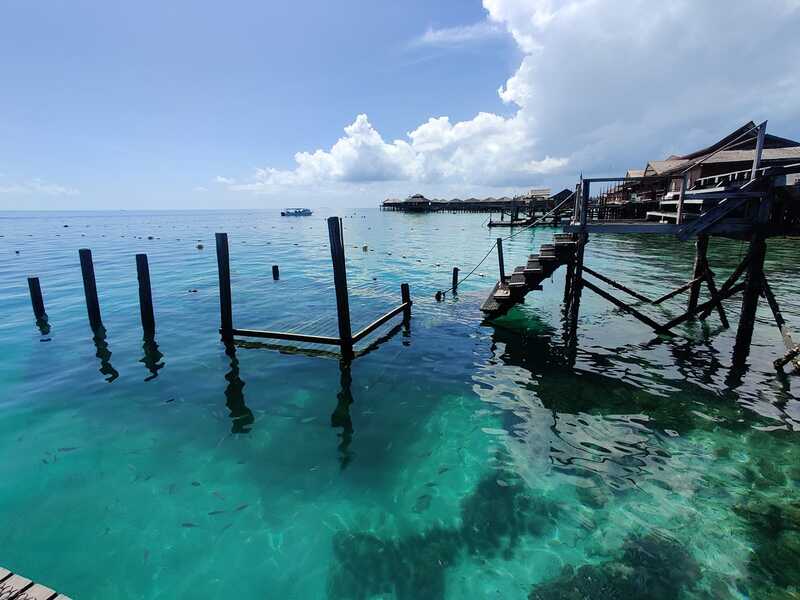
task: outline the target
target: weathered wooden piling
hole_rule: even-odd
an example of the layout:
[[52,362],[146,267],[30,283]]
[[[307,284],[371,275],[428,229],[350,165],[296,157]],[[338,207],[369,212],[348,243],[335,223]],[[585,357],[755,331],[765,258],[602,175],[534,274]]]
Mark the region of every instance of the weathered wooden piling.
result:
[[136,261],[138,285],[141,320],[144,334],[147,338],[153,336],[155,332],[155,322],[149,268],[148,259],[146,254],[136,254]]
[[409,283],[401,283],[401,300],[404,307],[403,312],[403,324],[408,326],[410,322],[411,312],[411,301]]
[[704,273],[708,270],[707,251],[710,237],[706,234],[701,234],[697,236],[696,246],[696,250],[693,273],[693,281],[690,287],[690,293],[687,310],[691,312],[696,308],[698,302],[701,285],[704,278]]
[[85,248],[79,250],[79,254],[86,304],[90,326],[94,329],[102,326],[102,322],[98,297],[91,250]]
[[497,238],[496,242],[498,255],[499,266],[500,280],[501,283],[505,283],[506,280],[504,264],[504,259],[502,243],[502,238]]
[[38,277],[30,277],[27,279],[34,314],[37,321],[42,321],[47,319],[47,315],[45,310],[40,283]]
[[273,280],[277,281],[280,278],[279,267],[278,265],[273,265],[272,268],[272,274]]
[[458,266],[453,268],[452,277],[452,291],[455,296],[457,294],[457,291],[459,270]]
[[749,354],[759,298],[762,289],[763,273],[763,265],[766,252],[766,240],[760,233],[754,233],[751,238],[749,250],[749,260],[746,275],[741,308],[733,354],[733,364],[739,367],[743,366]]
[[348,359],[353,357],[353,343],[350,318],[343,236],[341,219],[337,217],[331,217],[327,219],[331,253],[334,272],[334,281],[336,297],[338,326],[341,351],[344,358]]
[[229,249],[227,233],[215,233],[219,283],[221,324],[220,329],[223,340],[231,340],[233,336],[232,301],[230,273],[230,266]]

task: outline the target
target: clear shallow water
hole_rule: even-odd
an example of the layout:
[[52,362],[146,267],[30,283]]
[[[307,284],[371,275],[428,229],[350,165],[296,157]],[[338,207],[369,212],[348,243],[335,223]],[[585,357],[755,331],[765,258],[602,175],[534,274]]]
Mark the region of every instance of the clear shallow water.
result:
[[[335,310],[324,210],[308,219],[282,219],[274,212],[0,214],[0,348],[0,564],[80,598],[572,598],[575,591],[600,597],[631,597],[644,589],[653,597],[722,598],[787,598],[800,587],[800,472],[798,378],[775,375],[770,363],[781,353],[780,337],[762,301],[748,372],[732,375],[729,367],[735,330],[720,331],[715,314],[706,325],[689,324],[677,341],[661,340],[587,291],[583,298],[577,361],[570,367],[563,350],[560,307],[564,272],[496,325],[482,325],[478,307],[497,276],[494,255],[452,296],[437,305],[432,293],[449,286],[452,265],[467,273],[498,234],[483,227],[483,215],[409,215],[351,210],[343,212],[354,330],[399,303],[399,283],[409,281],[416,305],[409,335],[384,327],[363,345],[384,335],[383,343],[354,362],[349,374],[330,356],[290,353],[245,343],[229,354],[219,341],[214,231],[230,234],[235,324],[336,335]],[[688,279],[693,258],[692,244],[645,236],[592,236],[586,264],[655,298]],[[788,322],[798,330],[800,314],[797,241],[771,239],[766,269]],[[144,349],[139,324],[134,253],[149,254],[156,312],[158,353]],[[107,338],[99,351],[86,319],[77,251],[92,247]],[[25,276],[40,276],[52,330],[43,338],[33,322]],[[712,240],[709,257],[719,279],[728,275],[745,249],[741,243]],[[507,269],[549,240],[553,230],[536,230],[506,243]],[[686,296],[651,312],[680,310]],[[732,323],[738,318],[738,300],[727,302]],[[271,281],[271,264],[281,265],[281,282]]]

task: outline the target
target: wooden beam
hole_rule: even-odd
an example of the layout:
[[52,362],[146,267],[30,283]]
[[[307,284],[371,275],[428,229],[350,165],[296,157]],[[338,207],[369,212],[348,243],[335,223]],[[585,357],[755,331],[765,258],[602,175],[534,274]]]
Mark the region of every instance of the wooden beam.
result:
[[91,249],[79,249],[79,255],[82,277],[88,316],[92,329],[96,329],[102,325],[100,310],[93,264]]
[[[708,268],[705,273],[705,279],[711,298],[716,300],[719,296],[719,292],[716,287],[713,276],[713,274]],[[730,326],[724,308],[720,300],[716,305],[717,310],[723,327],[727,329]]]
[[734,295],[743,289],[744,289],[744,283],[740,283],[725,292],[721,292],[716,298],[700,304],[692,311],[688,311],[680,316],[666,323],[663,327],[666,329],[671,329],[692,317],[693,315],[701,312],[707,308],[711,310],[716,306],[716,304],[729,297]]
[[353,337],[353,342],[356,343],[362,339],[367,335],[388,321],[395,316],[403,312],[408,308],[410,308],[411,302],[407,302],[400,305],[383,315],[356,333]]
[[688,311],[692,312],[696,308],[699,298],[701,283],[704,278],[703,276],[708,267],[707,252],[710,237],[706,234],[701,234],[697,236],[696,245],[696,252],[693,271],[693,283],[690,289],[690,294],[688,304]]
[[502,238],[497,238],[496,243],[498,255],[499,266],[500,282],[505,283],[506,279],[505,274],[504,259],[502,242]]
[[38,322],[47,319],[40,283],[38,277],[29,277],[27,280],[34,314]]
[[404,325],[408,326],[410,322],[411,314],[411,309],[412,303],[410,295],[410,288],[408,283],[401,283],[401,297],[402,305],[404,308],[403,313],[403,321]]
[[[236,336],[275,339],[308,343],[335,345],[340,345],[340,339],[334,337],[310,335],[297,333],[255,330],[247,329],[232,329],[231,334]],[[219,333],[224,333],[221,329]]]
[[773,315],[775,321],[780,331],[785,347],[787,351],[794,349],[796,345],[793,340],[777,301],[771,289],[765,276],[762,275],[762,293],[767,300]]
[[624,292],[641,301],[648,303],[652,303],[653,301],[635,291],[630,289],[623,285],[597,272],[584,265],[583,270],[593,276]]
[[[719,294],[723,294],[733,286],[739,278],[746,268],[749,260],[749,252],[720,288]],[[702,320],[706,319],[710,314],[714,307],[709,307],[709,308],[699,313],[699,319]]]
[[693,279],[688,282],[657,299],[651,302],[655,305],[658,305],[671,298],[687,290],[699,281],[702,281],[703,277],[702,274],[700,277]]
[[624,311],[630,314],[650,327],[659,333],[669,333],[666,328],[632,307],[619,300],[607,292],[588,281],[584,280],[582,284],[589,289],[602,297]]

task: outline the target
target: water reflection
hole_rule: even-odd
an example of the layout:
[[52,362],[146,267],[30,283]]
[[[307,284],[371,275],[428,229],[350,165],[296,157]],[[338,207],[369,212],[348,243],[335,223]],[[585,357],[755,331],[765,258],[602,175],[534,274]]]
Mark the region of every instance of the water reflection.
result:
[[224,377],[228,383],[225,390],[226,404],[229,411],[232,422],[231,432],[234,434],[249,433],[254,422],[254,416],[252,412],[245,404],[243,389],[245,385],[239,375],[239,361],[236,355],[236,349],[234,344],[230,343],[225,343],[225,353],[230,359],[230,369]]
[[338,434],[341,440],[338,446],[339,458],[341,469],[345,469],[351,461],[353,457],[353,453],[349,449],[352,439],[353,433],[352,419],[350,413],[350,406],[353,402],[351,387],[352,383],[351,366],[351,361],[342,359],[339,364],[340,372],[340,390],[337,394],[337,405],[331,416],[331,426],[334,428],[341,428],[341,433]]
[[112,354],[106,341],[106,330],[104,326],[100,325],[93,330],[93,340],[96,347],[96,357],[100,359],[100,367],[99,372],[106,377],[106,381],[110,383],[119,377],[119,373],[112,365],[110,361]]
[[143,363],[151,374],[151,375],[145,378],[144,381],[150,381],[154,379],[158,376],[158,371],[165,367],[165,362],[160,362],[164,355],[160,352],[159,347],[153,336],[145,336],[143,343],[144,356],[139,362]]

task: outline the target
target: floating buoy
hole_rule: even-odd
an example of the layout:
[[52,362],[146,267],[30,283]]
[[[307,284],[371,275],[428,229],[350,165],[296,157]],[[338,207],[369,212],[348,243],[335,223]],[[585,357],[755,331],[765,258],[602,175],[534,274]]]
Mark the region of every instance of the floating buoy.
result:
[[203,244],[197,244],[196,248],[199,250],[203,250],[204,246]]
[[363,251],[366,252],[368,251],[368,245],[363,245],[362,248]]

